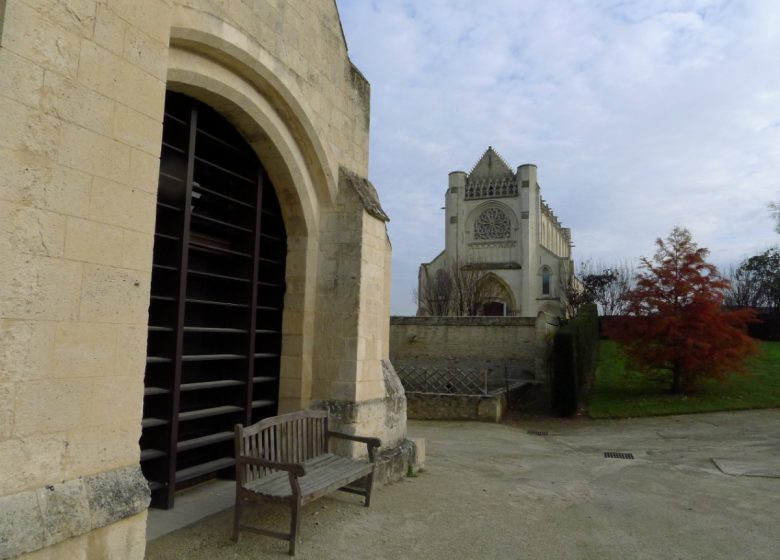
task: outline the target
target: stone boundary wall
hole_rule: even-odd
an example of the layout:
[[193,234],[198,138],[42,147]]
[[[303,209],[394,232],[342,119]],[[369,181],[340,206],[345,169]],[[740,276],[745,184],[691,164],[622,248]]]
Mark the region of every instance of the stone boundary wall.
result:
[[394,365],[428,366],[433,365],[492,369],[494,375],[504,375],[504,370],[511,379],[526,379],[545,382],[545,364],[550,332],[557,328],[557,319],[543,312],[537,317],[390,317],[390,358]]
[[461,395],[410,393],[407,398],[408,406],[408,415],[409,419],[434,420],[473,420],[489,422],[500,422],[507,408],[508,400],[506,391],[499,394],[481,396],[475,395]]
[[463,419],[499,422],[511,399],[530,384],[539,384],[545,392],[548,385],[547,363],[554,332],[558,329],[559,321],[553,316],[542,312],[536,317],[390,317],[390,357],[395,367],[426,367],[489,370],[489,385],[493,388],[488,396],[422,393],[406,393],[408,418],[429,419]]

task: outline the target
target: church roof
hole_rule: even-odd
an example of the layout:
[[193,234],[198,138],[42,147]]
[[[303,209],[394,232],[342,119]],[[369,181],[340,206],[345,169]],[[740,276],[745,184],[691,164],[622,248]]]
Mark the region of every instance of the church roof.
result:
[[489,146],[480,159],[474,166],[469,174],[469,179],[474,180],[493,179],[504,178],[515,175],[513,171],[503,158],[490,146]]

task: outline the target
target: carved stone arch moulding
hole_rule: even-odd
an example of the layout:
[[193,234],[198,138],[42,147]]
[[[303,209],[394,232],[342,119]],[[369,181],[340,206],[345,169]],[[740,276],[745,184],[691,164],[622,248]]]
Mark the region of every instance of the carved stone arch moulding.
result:
[[[269,174],[281,187],[292,181],[273,177],[277,160],[289,168],[305,169],[308,194],[303,197],[327,204],[335,203],[338,187],[331,154],[320,136],[312,119],[313,111],[292,75],[284,68],[268,65],[262,48],[256,40],[239,30],[223,26],[216,29],[208,14],[188,11],[178,15],[185,20],[175,22],[171,28],[167,88],[184,93],[216,108],[243,133],[256,149],[272,146],[273,154],[260,155]],[[214,98],[230,99],[235,105],[236,115],[227,114],[215,105]],[[247,121],[261,125],[258,130],[245,130],[243,124]],[[304,177],[296,177],[294,183],[298,189],[304,181]],[[204,98],[198,90],[207,93]]]
[[508,310],[514,310],[516,306],[515,294],[506,281],[498,275],[490,271],[483,280],[485,291],[490,301],[499,301],[505,303]]

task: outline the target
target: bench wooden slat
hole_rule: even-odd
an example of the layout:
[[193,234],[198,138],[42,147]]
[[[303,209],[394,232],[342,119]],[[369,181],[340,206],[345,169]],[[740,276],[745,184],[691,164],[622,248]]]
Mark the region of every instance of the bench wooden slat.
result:
[[[273,474],[267,476],[262,479],[246,484],[246,488],[256,493],[270,496],[273,495],[277,496],[281,495],[288,496],[292,495],[288,476],[286,472],[275,471]],[[299,479],[302,484],[312,482],[316,477],[321,476],[322,469],[326,469],[338,459],[337,455],[327,454],[315,458],[304,464],[307,474]]]
[[[318,492],[334,483],[339,483],[343,486],[368,474],[374,469],[372,464],[354,461],[330,454],[309,460],[303,463],[307,473],[305,476],[299,478],[302,494],[307,495]],[[276,497],[284,497],[291,496],[291,490],[287,474],[282,471],[245,484],[245,488],[261,495]]]

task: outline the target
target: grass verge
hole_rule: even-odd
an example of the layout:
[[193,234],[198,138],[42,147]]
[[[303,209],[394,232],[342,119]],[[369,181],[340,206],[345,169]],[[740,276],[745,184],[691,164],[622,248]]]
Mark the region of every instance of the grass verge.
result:
[[725,382],[707,381],[699,392],[686,395],[673,395],[669,393],[670,378],[662,376],[654,379],[638,373],[626,370],[624,358],[616,342],[602,340],[594,387],[589,398],[588,413],[592,418],[618,418],[776,407],[780,407],[780,342],[760,342],[760,353],[749,360],[746,374],[730,376]]

